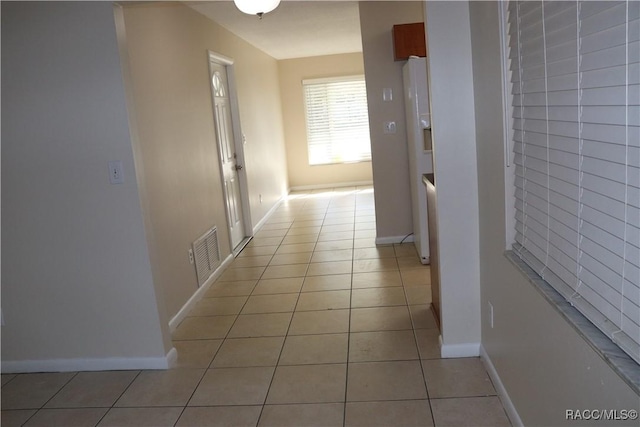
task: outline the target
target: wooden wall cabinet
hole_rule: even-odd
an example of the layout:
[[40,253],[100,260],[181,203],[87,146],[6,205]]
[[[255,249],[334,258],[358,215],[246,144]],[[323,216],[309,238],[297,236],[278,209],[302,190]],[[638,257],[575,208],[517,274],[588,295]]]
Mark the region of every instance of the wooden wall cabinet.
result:
[[393,26],[394,56],[395,61],[407,60],[412,55],[422,57],[426,57],[426,44],[424,23],[411,23],[409,24],[401,24]]

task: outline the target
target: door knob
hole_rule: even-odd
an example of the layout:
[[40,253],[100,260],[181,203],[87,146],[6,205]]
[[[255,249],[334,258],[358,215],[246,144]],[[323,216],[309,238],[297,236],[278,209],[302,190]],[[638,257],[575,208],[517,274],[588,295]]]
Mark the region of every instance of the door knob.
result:
[[235,165],[234,167],[236,171],[242,170],[243,168],[243,166],[241,165]]

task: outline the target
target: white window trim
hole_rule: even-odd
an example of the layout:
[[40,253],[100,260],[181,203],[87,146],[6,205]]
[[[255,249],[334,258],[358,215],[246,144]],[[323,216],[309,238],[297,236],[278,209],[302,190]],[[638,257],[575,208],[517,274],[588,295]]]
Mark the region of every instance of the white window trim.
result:
[[[305,90],[305,85],[336,83],[358,81],[365,81],[365,74],[358,74],[356,75],[351,75],[330,77],[307,79],[303,79],[301,82],[303,93],[303,99],[305,118],[305,125],[308,139],[309,132],[308,127],[308,108],[306,99]],[[367,162],[371,163],[371,156],[367,159],[349,160],[326,163],[317,163],[311,164],[308,152],[307,150],[307,157],[310,167],[318,167],[335,165],[354,164]],[[307,138],[306,146],[309,151],[309,142]],[[369,126],[368,119],[367,121],[367,126]],[[368,111],[368,104],[367,109]]]
[[332,77],[321,78],[309,79],[302,79],[302,85],[313,84],[319,84],[337,82],[359,81],[365,79],[365,74],[358,74],[360,75],[355,75]]

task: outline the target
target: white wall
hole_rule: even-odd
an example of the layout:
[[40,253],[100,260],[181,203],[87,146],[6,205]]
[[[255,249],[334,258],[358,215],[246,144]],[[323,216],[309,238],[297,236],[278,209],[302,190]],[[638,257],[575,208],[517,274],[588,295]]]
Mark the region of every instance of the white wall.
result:
[[[424,21],[421,2],[401,1],[361,1],[359,5],[362,40],[368,100],[372,156],[373,178],[376,196],[376,225],[378,238],[397,238],[398,242],[413,231],[412,218],[406,126],[404,107],[402,69],[406,61],[394,61],[393,50],[392,25]],[[397,134],[383,134],[383,123],[387,121],[396,121]],[[392,88],[394,99],[390,102],[382,102],[383,88]]]
[[426,30],[428,42],[428,72],[430,80],[430,91],[434,170],[437,198],[437,222],[439,240],[442,352],[443,356],[468,356],[478,354],[480,339],[480,293],[479,270],[478,185],[476,159],[474,92],[471,57],[471,36],[469,26],[469,4],[465,2],[448,2],[430,1],[425,3]]
[[[469,2],[472,38],[479,193],[481,298],[482,315],[482,343],[524,425],[582,425],[565,419],[565,409],[638,409],[640,399],[549,303],[538,293],[528,281],[504,256],[505,240],[505,184],[504,167],[503,129],[498,9],[498,2]],[[494,306],[494,327],[490,325],[487,307],[489,302]],[[627,425],[637,425],[637,421],[628,420]],[[615,421],[614,425],[625,425],[623,421]]]
[[[48,3],[2,2],[2,25],[2,308],[5,324],[2,328],[2,371],[57,370],[162,367],[170,344],[166,319],[158,309],[158,296],[154,289],[138,194],[114,22],[113,6],[107,2]],[[122,160],[124,167],[125,184],[109,185],[107,163],[111,160]]]

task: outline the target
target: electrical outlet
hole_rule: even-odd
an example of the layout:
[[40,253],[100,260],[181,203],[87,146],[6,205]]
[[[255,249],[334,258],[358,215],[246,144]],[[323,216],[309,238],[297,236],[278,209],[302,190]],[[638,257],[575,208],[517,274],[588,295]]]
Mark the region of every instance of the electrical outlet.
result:
[[389,122],[384,122],[384,134],[395,134],[396,132],[396,123],[395,121],[391,121]]
[[191,249],[188,250],[188,255],[190,264],[194,264],[194,257],[193,250]]
[[490,303],[492,302],[488,302],[489,312],[489,323],[491,328],[493,329],[494,327],[494,309],[492,304]]

